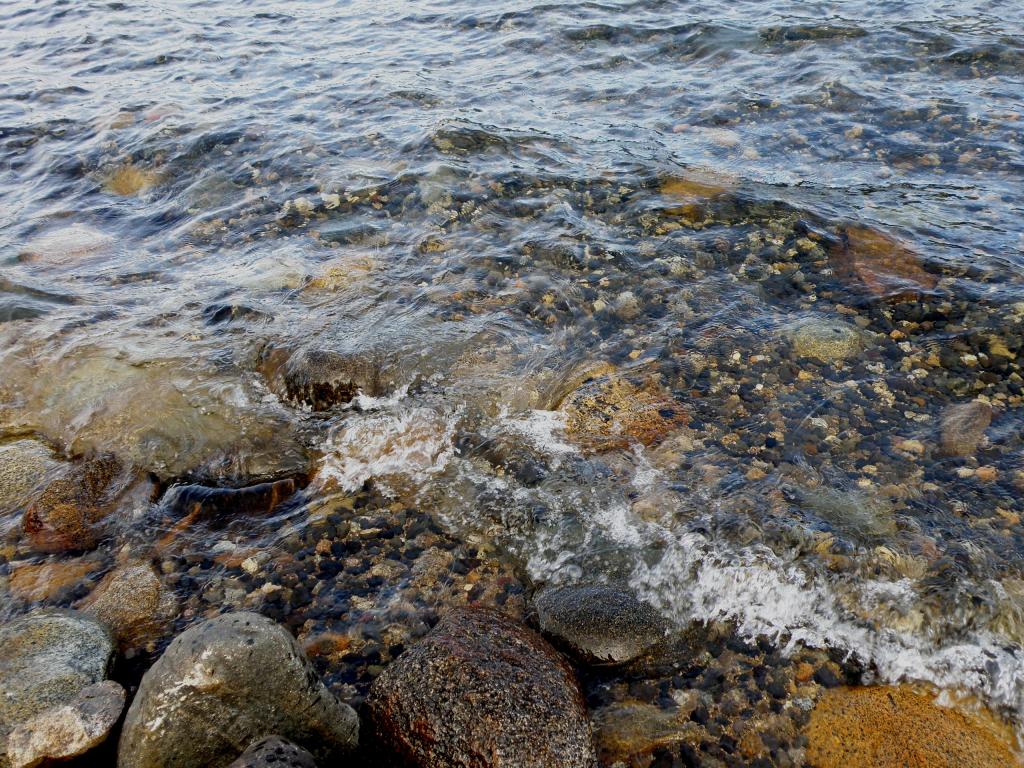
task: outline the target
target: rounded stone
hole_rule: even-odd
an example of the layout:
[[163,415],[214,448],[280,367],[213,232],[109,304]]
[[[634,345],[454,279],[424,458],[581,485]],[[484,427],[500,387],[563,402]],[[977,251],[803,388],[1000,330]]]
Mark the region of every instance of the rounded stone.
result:
[[792,346],[797,356],[813,358],[826,363],[832,363],[842,361],[862,351],[866,345],[866,338],[864,332],[847,323],[823,318],[806,318],[785,329],[784,334]]
[[227,768],[295,768],[317,768],[312,755],[307,751],[288,741],[276,736],[270,736],[259,741],[250,746],[239,758],[230,764]]
[[141,647],[159,638],[177,611],[177,602],[172,592],[164,587],[152,564],[137,562],[123,565],[107,575],[96,588],[78,607],[98,617],[111,631],[122,651]]
[[401,655],[375,680],[366,703],[366,713],[380,743],[417,768],[592,768],[596,762],[590,723],[574,673],[562,657],[538,634],[494,609],[470,608],[451,611],[425,639]]
[[547,589],[540,594],[535,604],[541,632],[585,663],[623,663],[633,660],[664,639],[667,628],[665,621],[652,607],[636,598],[632,593],[606,585],[583,585]]
[[113,640],[105,627],[93,617],[67,610],[44,609],[27,614],[8,622],[0,631],[0,716],[0,743],[19,725],[37,718],[43,711],[71,702],[85,688],[105,679],[114,649]]
[[320,763],[330,762],[357,745],[359,719],[352,709],[331,695],[289,632],[269,619],[255,613],[239,612],[216,617],[188,629],[172,641],[160,659],[146,673],[125,720],[119,746],[118,763],[119,768],[202,768],[227,765],[258,739],[275,733],[289,739],[310,751]]

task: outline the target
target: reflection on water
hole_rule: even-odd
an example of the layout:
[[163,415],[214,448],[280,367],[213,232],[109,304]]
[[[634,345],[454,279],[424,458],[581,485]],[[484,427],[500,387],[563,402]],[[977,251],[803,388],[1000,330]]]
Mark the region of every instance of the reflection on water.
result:
[[[209,607],[251,605],[248,575],[330,552],[351,568],[357,541],[386,534],[409,542],[363,594],[308,584],[337,574],[289,569],[288,597],[265,581],[258,596],[294,625],[347,631],[359,609],[417,637],[447,587],[430,586],[415,611],[385,585],[426,585],[432,573],[491,574],[465,594],[516,603],[512,572],[536,585],[592,579],[626,582],[673,620],[732,618],[744,633],[851,653],[875,678],[924,680],[981,694],[1021,725],[1024,604],[1020,348],[1024,345],[1021,44],[1024,13],[1016,4],[972,3],[672,3],[334,4],[311,0],[284,4],[169,3],[158,13],[121,4],[7,3],[0,12],[0,415],[6,571],[38,566],[42,556],[19,526],[24,508],[88,457],[114,455],[136,478],[125,497],[97,480],[87,522],[64,519],[65,499],[39,504],[46,526],[87,525],[100,547],[76,560],[75,579],[98,579],[124,551],[156,559],[189,607],[184,622]],[[176,483],[237,489],[287,479],[301,490],[280,506],[230,501],[216,521],[170,515],[158,500]],[[8,614],[41,597],[66,605],[83,595],[54,588],[13,590],[3,598]],[[381,639],[316,635],[326,657],[343,660]],[[361,689],[373,668],[332,680]]]

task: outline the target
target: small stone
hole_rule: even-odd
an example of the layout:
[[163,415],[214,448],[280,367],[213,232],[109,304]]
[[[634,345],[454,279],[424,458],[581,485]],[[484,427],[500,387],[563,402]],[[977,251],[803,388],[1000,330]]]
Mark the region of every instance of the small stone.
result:
[[975,473],[975,477],[982,482],[994,482],[998,476],[998,472],[996,468],[991,466],[983,466],[976,469]]
[[268,349],[264,354],[260,367],[271,389],[282,398],[298,406],[307,406],[317,411],[327,410],[333,406],[348,403],[360,393],[370,396],[381,396],[389,391],[391,384],[372,355],[344,354],[326,349],[309,348],[291,352],[284,349]]
[[104,184],[104,189],[108,192],[121,196],[135,196],[148,189],[157,183],[159,176],[155,171],[141,168],[129,163],[119,167],[108,176]]
[[810,664],[806,662],[802,662],[796,666],[794,674],[796,680],[801,683],[806,683],[811,680],[814,674],[814,667]]
[[82,583],[87,576],[100,568],[100,563],[87,560],[71,560],[16,566],[11,575],[9,585],[12,594],[21,599],[30,602],[49,600],[55,600]]
[[841,241],[832,247],[831,259],[834,269],[839,276],[851,280],[869,294],[889,300],[900,300],[917,296],[934,288],[937,283],[935,276],[924,270],[919,256],[903,242],[880,231],[860,225],[847,227],[840,232]]
[[87,225],[81,224],[74,224],[47,232],[26,243],[20,255],[21,260],[51,266],[63,266],[106,253],[113,247],[114,239],[109,235]]
[[226,768],[317,768],[313,756],[307,751],[288,741],[276,736],[269,736],[253,744],[236,760]]
[[972,456],[983,439],[992,419],[992,410],[990,404],[980,401],[971,401],[950,406],[945,409],[941,417],[940,434],[941,445],[943,453],[950,456]]
[[666,623],[653,608],[637,599],[632,593],[605,585],[588,585],[555,588],[544,590],[535,602],[541,631],[558,645],[565,646],[580,660],[593,663],[624,663],[636,658],[663,640],[667,629]]
[[0,444],[0,515],[21,510],[32,502],[36,496],[54,476],[61,466],[47,446],[34,440],[23,439]]
[[117,682],[107,680],[84,687],[69,703],[45,710],[12,730],[7,741],[6,754],[12,768],[32,768],[47,761],[65,760],[85,753],[103,742],[119,719],[125,704],[126,692]]
[[[595,739],[603,765],[612,765],[620,761],[630,764],[630,759],[646,755],[656,749],[666,748],[685,740],[692,734],[684,719],[680,719],[673,713],[648,704],[628,702],[619,704],[613,704],[594,713]],[[642,765],[647,762],[632,762]]]
[[797,356],[813,358],[826,363],[840,362],[861,352],[866,347],[866,337],[864,332],[854,326],[844,322],[816,317],[802,319],[784,330],[784,335],[788,340]]

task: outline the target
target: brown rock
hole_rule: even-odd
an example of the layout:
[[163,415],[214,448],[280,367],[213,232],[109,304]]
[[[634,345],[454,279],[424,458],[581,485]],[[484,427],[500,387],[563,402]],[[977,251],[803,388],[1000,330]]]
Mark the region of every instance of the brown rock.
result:
[[990,404],[980,401],[971,401],[950,406],[945,409],[941,418],[941,445],[943,453],[950,456],[969,456],[975,452],[992,420],[992,410]]
[[620,374],[603,374],[587,380],[564,398],[559,407],[566,416],[568,435],[587,452],[599,452],[619,448],[625,448],[635,443],[651,445],[659,442],[672,431],[685,423],[687,417],[682,407],[656,381],[648,380],[637,386]]
[[596,729],[595,736],[602,764],[611,765],[620,761],[629,763],[630,759],[645,755],[656,749],[668,747],[684,741],[693,736],[693,726],[687,726],[686,719],[652,705],[635,702],[628,702],[608,706],[596,712],[594,718]]
[[80,559],[64,562],[50,562],[17,566],[12,572],[9,584],[12,594],[25,601],[34,602],[57,599],[64,593],[78,585],[91,573],[100,568],[100,563]]
[[452,610],[427,637],[400,656],[375,680],[365,705],[367,716],[379,741],[418,768],[589,768],[596,762],[589,721],[573,671],[562,657],[535,632],[497,611],[477,608]]
[[269,347],[264,351],[259,367],[271,390],[281,398],[297,406],[306,406],[317,411],[327,410],[335,405],[348,403],[360,392],[369,396],[379,396],[387,393],[393,385],[383,371],[383,366],[368,352],[347,354],[327,349],[310,348],[293,351],[282,348]]
[[104,741],[119,718],[124,708],[126,692],[117,682],[107,680],[84,687],[70,702],[46,710],[13,729],[8,738],[6,749],[7,758],[12,768],[31,768],[52,761],[60,761],[84,754]]
[[809,765],[816,768],[1005,768],[1020,764],[1011,744],[1010,730],[989,714],[969,714],[935,704],[934,697],[908,686],[878,687],[838,688],[827,691],[817,704],[807,729],[808,742],[807,755]]
[[867,292],[879,298],[898,300],[915,297],[934,288],[937,282],[935,276],[924,270],[919,256],[902,241],[866,226],[852,225],[841,231],[841,243],[832,247],[831,258],[833,266],[839,276],[854,282]]
[[173,594],[163,586],[153,566],[147,563],[134,563],[121,566],[107,575],[97,587],[78,607],[87,613],[91,613],[106,625],[117,640],[119,648],[123,651],[140,647],[159,638],[177,612],[177,603]]
[[110,513],[118,495],[126,488],[128,479],[121,463],[113,456],[103,456],[83,462],[49,484],[26,512],[23,519],[23,528],[34,548],[43,552],[81,551],[95,548],[102,533],[100,523]]

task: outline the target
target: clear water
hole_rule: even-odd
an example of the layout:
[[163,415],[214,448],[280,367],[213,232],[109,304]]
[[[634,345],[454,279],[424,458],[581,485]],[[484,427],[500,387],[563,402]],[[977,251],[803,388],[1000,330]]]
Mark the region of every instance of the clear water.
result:
[[[673,619],[733,617],[745,632],[849,650],[884,679],[923,679],[980,693],[1019,721],[1024,712],[1021,385],[1017,354],[1024,344],[1024,153],[1024,6],[1003,2],[676,2],[216,3],[172,1],[151,7],[109,2],[5,2],[0,12],[0,426],[8,436],[36,433],[70,456],[112,450],[167,483],[185,477],[232,485],[311,469],[310,496],[353,492],[368,481],[441,517],[452,532],[494,541],[537,583],[592,579],[626,582]],[[562,401],[599,365],[656,385],[686,412],[686,427],[660,441],[590,452],[572,433]],[[364,357],[387,372],[387,385],[350,407],[317,414],[279,399],[260,367],[268,348],[321,348]],[[995,406],[984,440],[965,457],[943,455],[939,436],[946,407],[979,398]],[[796,351],[791,330],[800,323],[844,322],[862,333],[856,355],[824,364]],[[872,289],[870,275],[845,273],[835,254],[858,250],[885,252],[878,268],[922,289],[905,296]],[[252,537],[272,542],[275,534],[253,521]]]

